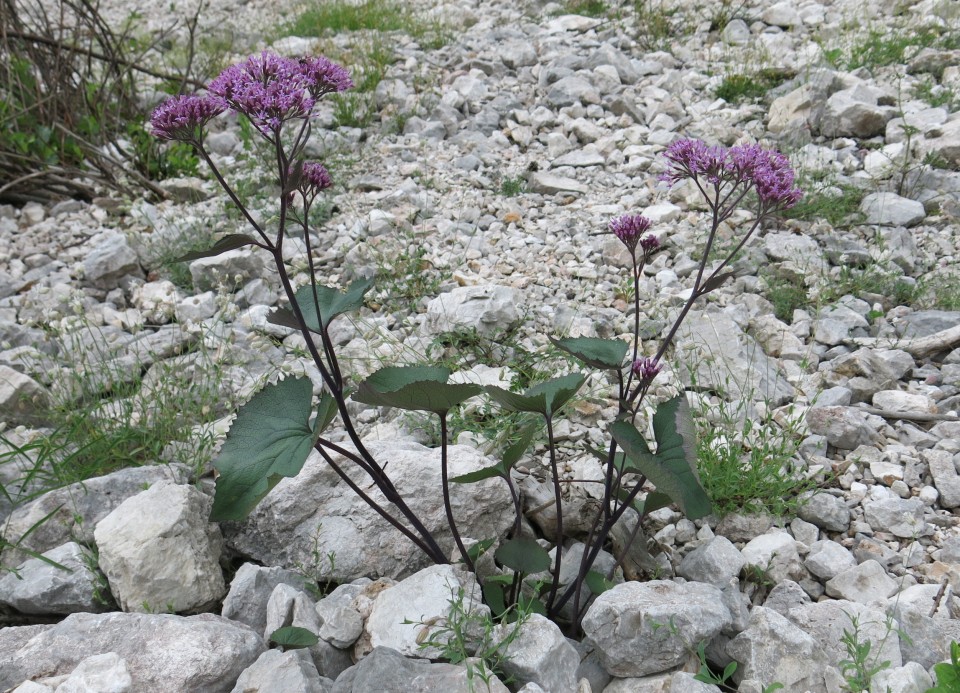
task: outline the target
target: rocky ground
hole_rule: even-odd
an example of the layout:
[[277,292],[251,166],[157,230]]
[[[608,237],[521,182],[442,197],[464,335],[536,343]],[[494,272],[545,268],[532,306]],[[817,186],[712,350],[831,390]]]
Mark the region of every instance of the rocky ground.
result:
[[[787,692],[860,690],[923,693],[960,632],[960,418],[960,18],[953,3],[830,2],[722,4],[663,3],[666,34],[655,32],[651,13],[598,18],[566,13],[559,4],[466,1],[411,10],[448,23],[449,41],[433,49],[404,34],[388,37],[395,56],[372,99],[372,120],[361,128],[340,125],[332,103],[323,105],[311,146],[338,180],[313,240],[322,274],[334,285],[377,271],[382,278],[367,309],[333,329],[352,374],[473,349],[463,366],[482,382],[502,382],[563,364],[547,353],[547,335],[615,337],[633,330],[623,251],[605,227],[618,214],[644,211],[664,244],[641,285],[644,338],[652,345],[688,292],[706,224],[694,189],[657,185],[658,155],[679,136],[723,144],[755,140],[789,154],[815,207],[766,228],[738,263],[740,276],[692,312],[656,395],[684,388],[723,441],[743,433],[743,419],[792,446],[771,474],[795,478],[806,500],[783,517],[735,512],[692,522],[669,508],[651,514],[645,529],[656,565],[598,597],[586,616],[581,641],[567,640],[553,623],[534,615],[516,632],[499,625],[490,642],[504,641],[510,691],[698,692],[724,690],[695,680],[698,644],[717,669],[738,662],[725,690],[758,691],[779,682]],[[423,691],[508,690],[497,677],[479,681],[477,667],[442,663],[452,593],[478,622],[485,612],[475,577],[455,566],[434,566],[348,493],[318,457],[277,487],[245,522],[211,525],[210,440],[227,428],[230,408],[279,372],[312,374],[292,351],[303,342],[265,319],[280,297],[266,260],[247,248],[190,264],[188,275],[163,263],[219,232],[245,230],[208,179],[165,181],[171,201],[99,199],[0,209],[0,414],[6,423],[0,504],[4,542],[0,602],[7,627],[0,629],[0,691]],[[50,402],[88,410],[93,421],[148,426],[173,409],[194,425],[191,441],[171,441],[154,465],[122,469],[44,493],[63,474],[69,451],[42,456]],[[354,412],[366,441],[397,470],[398,488],[445,539],[435,434],[424,421],[357,404]],[[584,447],[603,443],[602,430],[616,408],[610,384],[598,375],[559,430],[570,505],[593,496],[600,468]],[[270,184],[235,123],[222,118],[208,142],[214,158],[264,219],[271,214]],[[504,536],[512,523],[507,489],[493,481],[453,490],[454,511],[465,537]],[[232,29],[237,60],[255,49],[277,20],[275,3],[208,3],[200,26]],[[532,533],[550,536],[542,445],[518,466]],[[451,456],[457,474],[490,464],[490,423],[460,432]],[[758,77],[762,68],[779,77],[762,99],[741,101],[716,95],[731,75]],[[939,37],[884,66],[862,48],[929,31]],[[265,637],[283,625],[299,625],[320,635],[310,649],[269,649]],[[347,50],[347,37],[285,38],[272,47],[286,53]],[[852,641],[873,647],[860,668],[850,665]],[[303,249],[290,242],[289,265],[303,269]],[[793,287],[804,300],[782,307],[783,291]],[[722,231],[732,238],[749,218],[742,215]],[[110,1],[106,15],[122,17],[125,6]],[[869,684],[857,675],[886,663]]]

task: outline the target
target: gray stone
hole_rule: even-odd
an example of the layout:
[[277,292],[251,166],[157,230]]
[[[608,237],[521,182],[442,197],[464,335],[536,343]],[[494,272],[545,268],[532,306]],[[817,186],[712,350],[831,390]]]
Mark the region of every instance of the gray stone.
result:
[[0,689],[4,690],[27,679],[68,674],[87,657],[112,652],[124,660],[133,682],[131,690],[140,693],[228,693],[239,676],[265,649],[261,637],[246,626],[209,614],[187,617],[113,612],[108,614],[73,614],[54,626],[10,628],[0,629]]
[[861,202],[860,210],[865,216],[864,223],[911,227],[919,223],[926,217],[923,203],[902,197],[894,193],[888,192],[879,192],[866,195]]
[[782,582],[787,579],[798,580],[804,576],[795,539],[788,533],[778,528],[756,537],[746,544],[741,551],[746,563],[764,571],[768,577],[776,583]]
[[[2,553],[3,565],[14,568],[31,556],[9,546],[19,542],[24,547],[40,553],[53,549],[72,540],[87,544],[92,544],[95,525],[122,502],[153,484],[165,481],[185,484],[189,479],[189,471],[184,465],[172,464],[122,469],[102,477],[96,477],[49,492],[13,511],[2,528],[3,538],[9,543]],[[42,519],[49,515],[48,519],[41,523]],[[36,525],[29,535],[24,536]]]
[[792,609],[811,603],[811,598],[798,583],[792,580],[784,580],[773,587],[763,603],[763,607],[775,611],[783,616],[787,616]]
[[808,691],[812,693],[826,693],[823,668],[826,664],[826,657],[814,638],[775,611],[761,607],[753,607],[748,628],[739,634],[726,645],[726,653],[740,664],[733,676],[735,680],[754,679],[766,682],[780,682],[787,691]]
[[591,69],[606,65],[614,67],[620,80],[623,84],[634,84],[639,80],[640,76],[637,70],[633,65],[629,57],[609,43],[602,43],[587,59],[585,66]]
[[126,663],[120,656],[113,652],[96,655],[84,659],[63,682],[57,686],[56,693],[127,693],[132,691],[133,681]]
[[483,675],[487,677],[482,685],[477,664],[472,663],[468,666],[439,663],[432,663],[427,660],[407,658],[395,651],[384,647],[378,647],[339,677],[332,688],[332,693],[437,693],[474,693],[478,689],[484,693],[509,693],[509,689],[493,674],[488,671]]
[[125,236],[119,233],[110,231],[104,234],[85,257],[82,264],[84,282],[100,289],[113,289],[122,277],[129,275],[141,276],[143,275],[136,252],[129,245]]
[[924,693],[935,684],[931,676],[918,662],[907,662],[903,666],[890,668],[882,670],[873,675],[871,679],[871,692],[882,693]]
[[[430,564],[429,559],[403,535],[393,530],[379,515],[353,493],[320,456],[312,453],[297,476],[283,479],[243,522],[224,526],[227,543],[241,553],[265,564],[290,567],[313,564],[316,555],[336,557],[323,577],[343,583],[369,574],[402,578]],[[400,494],[448,554],[454,548],[439,490],[441,486],[440,448],[429,449],[412,442],[369,442],[365,446],[378,459],[389,462],[389,471]],[[513,506],[509,491],[500,479],[490,479],[472,485],[450,484],[451,505],[461,536],[489,538],[503,536],[513,523]],[[456,445],[449,447],[449,476],[457,476],[489,466],[493,462],[473,448]],[[359,483],[369,484],[369,477],[337,455],[333,458]],[[380,492],[372,489],[366,492],[381,505],[388,504]]]
[[109,605],[109,595],[101,592],[106,590],[106,582],[102,574],[91,569],[92,555],[85,554],[85,550],[73,541],[41,554],[58,566],[34,557],[20,565],[15,573],[11,572],[0,577],[0,605],[8,606],[26,614],[62,614],[106,611]]
[[716,534],[727,538],[732,542],[747,542],[764,533],[773,525],[773,517],[765,514],[750,515],[735,513],[730,513],[722,518],[716,528]]
[[895,412],[912,413],[937,413],[937,408],[932,399],[924,395],[894,390],[881,390],[873,394],[872,405],[877,408]]
[[924,504],[918,498],[902,499],[898,497],[886,497],[881,499],[866,501],[863,504],[865,519],[874,530],[891,533],[898,537],[907,538],[925,534],[925,525],[923,517]]
[[873,560],[867,560],[860,564],[842,571],[825,583],[826,592],[829,596],[863,604],[885,603],[886,599],[895,593],[898,588],[897,582],[888,575],[881,564]]
[[[616,677],[634,677],[666,671],[685,662],[689,656],[689,644],[711,639],[730,625],[732,616],[726,606],[722,603],[720,590],[713,586],[694,582],[682,584],[658,580],[645,583],[629,582],[618,585],[598,596],[582,620],[586,642],[595,648],[606,670]],[[644,657],[637,657],[637,652],[644,652]]]
[[729,583],[730,578],[737,576],[747,560],[726,537],[716,536],[706,543],[698,547],[686,555],[681,562],[677,570],[677,574],[689,580],[710,584],[722,589]]
[[950,643],[954,641],[960,642],[960,620],[953,619],[933,618],[929,616],[930,606],[921,607],[917,604],[900,604],[892,599],[891,613],[906,637],[901,638],[900,644],[903,661],[919,663],[923,668],[928,670],[936,663],[950,660]]
[[598,104],[602,101],[600,94],[590,81],[579,75],[574,74],[562,78],[553,83],[546,91],[546,101],[555,108],[561,108],[578,104]]
[[363,591],[364,586],[369,580],[365,578],[363,580],[348,584],[340,585],[325,597],[319,600],[316,605],[316,611],[321,620],[321,628],[318,634],[321,638],[340,648],[348,648],[360,637],[363,631],[363,617],[353,605],[354,598]]
[[955,456],[948,452],[940,450],[925,450],[920,453],[923,460],[927,463],[936,488],[940,495],[940,504],[943,508],[952,509],[960,506],[960,478],[954,460]]
[[[500,624],[497,636],[501,642],[510,641],[502,651],[506,659],[502,665],[504,673],[510,677],[518,684],[535,683],[546,691],[575,691],[577,687],[577,672],[580,661],[576,648],[568,642],[557,625],[545,617],[538,614],[531,614],[518,628],[513,624]],[[510,637],[516,628],[516,635]]]
[[543,172],[537,172],[530,176],[527,183],[527,190],[544,195],[554,195],[560,193],[568,193],[585,194],[589,192],[589,188],[578,180],[571,178]]
[[473,574],[467,572],[461,567],[450,565],[433,565],[380,592],[363,627],[372,647],[387,647],[407,656],[426,658],[437,658],[441,652],[439,645],[421,646],[425,639],[432,636],[440,642],[446,642],[452,635],[448,630],[432,631],[432,625],[444,624],[453,602],[462,598],[464,611],[479,618],[489,614],[489,608],[483,603],[481,590]]
[[221,613],[223,617],[246,624],[259,633],[263,633],[266,627],[266,615],[267,605],[274,588],[280,584],[287,584],[299,589],[305,588],[305,579],[296,572],[277,567],[265,567],[250,563],[244,563],[236,572],[230,584],[228,593],[224,599]]
[[857,565],[856,560],[850,552],[838,543],[826,540],[816,542],[810,546],[810,550],[803,565],[814,575],[823,580],[828,580],[840,573]]
[[905,316],[895,324],[898,335],[907,338],[918,338],[932,335],[960,324],[960,311],[925,310],[913,312]]
[[821,493],[808,493],[801,497],[801,502],[798,507],[798,514],[800,518],[815,525],[824,530],[835,532],[844,532],[848,529],[850,521],[850,511],[846,504],[843,500],[829,493],[819,492]]
[[820,133],[827,137],[870,137],[884,133],[887,122],[895,115],[894,108],[878,105],[878,100],[882,95],[881,90],[862,84],[856,86],[835,92],[827,100],[820,123]]
[[861,603],[839,599],[806,604],[791,610],[787,616],[790,620],[814,638],[822,649],[831,665],[839,668],[842,661],[851,657],[843,641],[845,632],[856,632],[860,643],[871,642],[871,658],[875,657],[878,662],[889,661],[894,668],[901,665],[900,639],[897,633],[897,624],[895,620],[889,621],[885,611],[879,608],[870,608]]
[[776,361],[767,356],[755,339],[744,333],[731,316],[726,314],[694,310],[690,312],[678,331],[676,342],[677,353],[690,363],[697,364],[695,374],[698,387],[723,391],[733,399],[747,398],[765,400],[776,406],[783,404],[794,397],[794,389],[781,373]]
[[795,4],[791,2],[778,2],[766,8],[762,13],[760,17],[763,22],[769,25],[785,28],[795,27],[803,24],[799,13],[797,12]]
[[231,289],[237,289],[263,274],[265,267],[265,261],[262,254],[248,248],[241,248],[222,253],[213,257],[202,258],[192,261],[189,267],[193,286],[198,291],[217,290],[221,286]]
[[[821,312],[821,316],[814,324],[814,336],[817,341],[828,346],[834,346],[846,340],[854,330],[861,328],[865,330],[870,326],[863,314],[845,305],[840,304],[831,307]],[[863,310],[866,312],[868,306]]]
[[735,18],[726,23],[721,32],[721,38],[723,42],[732,45],[744,45],[750,42],[752,36],[748,25],[743,19]]
[[[859,409],[852,407],[832,406],[828,407],[815,407],[808,410],[806,416],[807,425],[812,433],[824,436],[829,444],[840,449],[852,450],[861,445],[876,445],[884,442],[883,437],[876,431],[876,427],[868,420],[869,415]],[[807,517],[803,517],[808,521],[814,521]]]
[[0,419],[10,424],[29,424],[41,422],[50,403],[50,396],[46,389],[31,377],[5,365],[0,364]]
[[537,63],[537,54],[535,46],[527,41],[508,41],[501,44],[498,48],[498,52],[501,60],[507,67],[513,69],[532,66]]
[[329,693],[333,685],[332,680],[320,676],[310,657],[309,650],[296,649],[285,652],[272,649],[263,653],[255,662],[242,672],[231,693]]
[[919,147],[922,155],[931,154],[945,162],[947,166],[955,170],[960,166],[960,119],[953,118],[938,128],[928,131],[928,136],[919,141]]
[[427,308],[427,319],[428,329],[434,334],[462,330],[475,330],[483,336],[489,337],[513,327],[520,321],[518,307],[521,298],[516,290],[505,286],[495,285],[459,287],[430,301]]
[[223,542],[219,528],[207,521],[213,499],[191,486],[160,483],[124,501],[96,525],[94,536],[99,552],[99,563],[109,582],[111,591],[124,611],[154,611],[161,610],[181,612],[203,609],[221,599],[226,591],[219,560]]

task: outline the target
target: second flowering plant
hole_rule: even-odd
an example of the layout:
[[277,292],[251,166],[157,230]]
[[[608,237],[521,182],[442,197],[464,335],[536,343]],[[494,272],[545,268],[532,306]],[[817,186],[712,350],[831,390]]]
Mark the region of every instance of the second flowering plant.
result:
[[[624,245],[630,257],[634,300],[634,325],[632,341],[579,338],[551,340],[587,368],[608,371],[617,391],[618,415],[607,427],[609,445],[597,454],[603,466],[603,494],[587,534],[574,537],[564,528],[564,490],[558,467],[554,425],[587,377],[577,371],[541,383],[521,393],[495,387],[449,382],[449,369],[424,366],[382,368],[350,391],[328,328],[338,316],[361,308],[372,280],[357,280],[342,290],[322,284],[316,270],[309,222],[315,199],[332,184],[324,165],[304,158],[316,106],[321,97],[353,86],[346,70],[322,57],[291,59],[263,52],[227,69],[208,85],[208,94],[174,97],[156,108],[151,120],[156,137],[190,143],[198,150],[229,199],[238,207],[253,233],[230,233],[206,251],[188,254],[184,260],[210,256],[249,245],[271,256],[288,306],[272,313],[271,321],[299,331],[324,386],[317,402],[310,380],[293,377],[265,387],[240,409],[214,466],[219,473],[211,520],[243,520],[282,478],[297,475],[312,450],[317,452],[352,491],[383,518],[386,531],[399,531],[435,563],[448,563],[451,549],[471,570],[482,551],[497,543],[494,555],[499,573],[485,578],[484,594],[494,613],[507,614],[518,600],[577,631],[591,594],[604,590],[639,534],[640,522],[649,511],[674,503],[692,520],[709,514],[712,506],[697,477],[693,422],[683,394],[659,404],[651,422],[656,446],[649,445],[636,422],[679,327],[695,302],[734,276],[728,264],[763,222],[800,199],[786,158],[752,144],[720,149],[692,140],[678,140],[665,152],[667,184],[691,180],[707,203],[710,215],[705,248],[688,298],[654,353],[641,353],[639,336],[640,280],[645,266],[662,245],[647,218],[632,213],[611,221],[610,230]],[[429,412],[438,416],[441,434],[441,489],[448,531],[436,536],[399,493],[386,465],[374,457],[357,431],[348,408],[349,399],[368,404]],[[247,120],[269,147],[278,185],[276,226],[268,228],[255,218],[207,152],[203,141],[208,123],[228,110]],[[447,417],[468,399],[485,394],[505,409],[535,414],[539,424],[525,428],[496,464],[461,477],[448,477]],[[501,477],[513,496],[516,517],[510,537],[475,537],[470,549],[458,530],[450,499],[451,483],[466,484]],[[544,538],[557,549],[552,558],[538,542],[523,534],[523,505],[511,472],[539,430],[545,430],[557,523]],[[720,224],[745,205],[753,208],[754,220],[725,259],[708,263]],[[629,515],[634,519],[633,532],[606,575],[592,570],[601,551],[608,547],[611,531]],[[293,277],[284,259],[284,241],[291,235],[301,235],[306,253],[306,277]],[[583,540],[584,548],[572,580],[560,581],[566,539]],[[341,445],[323,435],[337,418],[350,443]],[[372,484],[388,502],[381,505],[365,490]],[[527,577],[546,573],[533,587]]]

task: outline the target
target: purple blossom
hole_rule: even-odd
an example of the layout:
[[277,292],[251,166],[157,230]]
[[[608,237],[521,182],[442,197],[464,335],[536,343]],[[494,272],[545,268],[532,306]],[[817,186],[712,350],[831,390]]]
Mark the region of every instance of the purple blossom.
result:
[[657,250],[660,246],[660,240],[655,236],[649,235],[642,238],[639,243],[640,246],[646,254],[650,254]]
[[671,185],[685,178],[699,179],[702,175],[711,184],[718,187],[727,184],[734,186],[745,185],[756,191],[763,213],[776,209],[786,209],[795,205],[802,196],[802,191],[794,186],[794,173],[788,159],[779,152],[766,150],[757,144],[737,145],[728,149],[715,146],[711,147],[697,140],[684,139],[671,143],[664,155],[668,162],[667,171],[659,177]]
[[302,75],[306,81],[307,88],[315,100],[325,94],[339,92],[352,88],[354,84],[347,70],[341,66],[322,56],[301,58],[299,62]]
[[234,110],[247,116],[258,130],[265,135],[277,134],[286,120],[309,117],[314,105],[314,99],[309,90],[308,80],[304,75],[299,60],[282,57],[265,51],[258,55],[252,56],[245,61],[227,68],[207,86],[210,92],[220,97]]
[[632,372],[642,381],[648,382],[653,380],[662,369],[662,365],[656,358],[644,357],[634,361],[631,367]]
[[213,118],[222,113],[226,106],[219,98],[193,95],[179,95],[166,100],[153,111],[150,120],[153,135],[161,139],[191,141],[199,140],[200,130]]
[[613,220],[609,225],[610,229],[616,236],[632,253],[636,248],[638,243],[643,235],[651,225],[650,219],[637,214],[632,215],[624,215]]
[[321,163],[312,161],[303,163],[302,172],[302,177],[299,186],[300,191],[306,196],[314,196],[321,191],[332,186],[332,182],[331,177],[325,167]]

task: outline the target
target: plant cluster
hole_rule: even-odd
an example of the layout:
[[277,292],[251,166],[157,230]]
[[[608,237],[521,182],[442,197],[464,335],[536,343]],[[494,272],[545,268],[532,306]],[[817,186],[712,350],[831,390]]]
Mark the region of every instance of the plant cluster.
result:
[[[367,449],[353,422],[348,402],[425,412],[437,417],[440,429],[442,495],[450,534],[463,562],[472,570],[479,555],[497,540],[489,537],[467,549],[452,511],[450,487],[499,477],[508,486],[517,512],[511,538],[498,545],[493,555],[503,571],[483,582],[484,597],[498,617],[519,605],[558,620],[566,604],[570,631],[575,632],[587,607],[588,591],[599,592],[611,584],[612,571],[604,576],[591,569],[616,524],[629,513],[639,517],[674,502],[693,520],[711,513],[712,507],[697,475],[694,422],[683,394],[658,403],[652,421],[656,448],[649,446],[636,421],[679,328],[695,303],[734,276],[729,264],[764,222],[797,203],[801,195],[786,157],[753,144],[716,148],[694,140],[678,140],[666,150],[664,181],[670,185],[689,180],[701,193],[709,208],[709,231],[690,295],[654,354],[640,352],[639,281],[645,266],[662,245],[645,217],[631,213],[613,220],[609,227],[631,256],[635,322],[632,339],[551,339],[554,345],[589,369],[606,371],[615,390],[620,414],[606,428],[611,437],[606,450],[595,451],[604,469],[604,495],[585,541],[586,548],[572,584],[560,584],[565,534],[563,523],[564,496],[553,426],[588,378],[575,371],[535,384],[520,393],[498,387],[449,382],[450,368],[429,366],[383,367],[350,390],[328,328],[339,315],[359,309],[375,280],[357,279],[343,291],[319,283],[309,223],[314,202],[332,183],[323,164],[303,158],[316,102],[325,95],[341,93],[353,85],[345,69],[323,57],[291,59],[264,52],[232,67],[211,82],[207,94],[176,97],[158,107],[151,119],[156,136],[193,145],[255,234],[230,234],[206,251],[191,253],[185,259],[216,255],[230,249],[252,245],[271,256],[289,306],[272,313],[270,322],[298,330],[323,383],[318,404],[313,403],[313,385],[305,378],[290,378],[265,387],[241,408],[215,463],[219,474],[211,519],[217,521],[243,519],[282,477],[297,475],[311,451],[316,451],[351,490],[436,563],[449,563],[447,551],[398,491],[386,466]],[[272,152],[279,184],[275,230],[267,230],[251,213],[204,149],[204,131],[209,122],[227,109],[248,120]],[[534,416],[493,466],[454,478],[448,475],[448,424],[451,412],[481,393],[504,410]],[[521,536],[521,501],[510,472],[537,433],[544,430],[557,519],[550,540],[558,548],[553,558],[530,536]],[[740,206],[752,209],[754,220],[722,260],[709,261],[720,227]],[[284,241],[291,234],[301,235],[306,247],[306,276],[292,276],[283,258]],[[323,432],[338,416],[350,445],[335,443]],[[363,488],[373,484],[388,502],[380,505]],[[549,577],[538,586],[529,582],[545,571]]]

